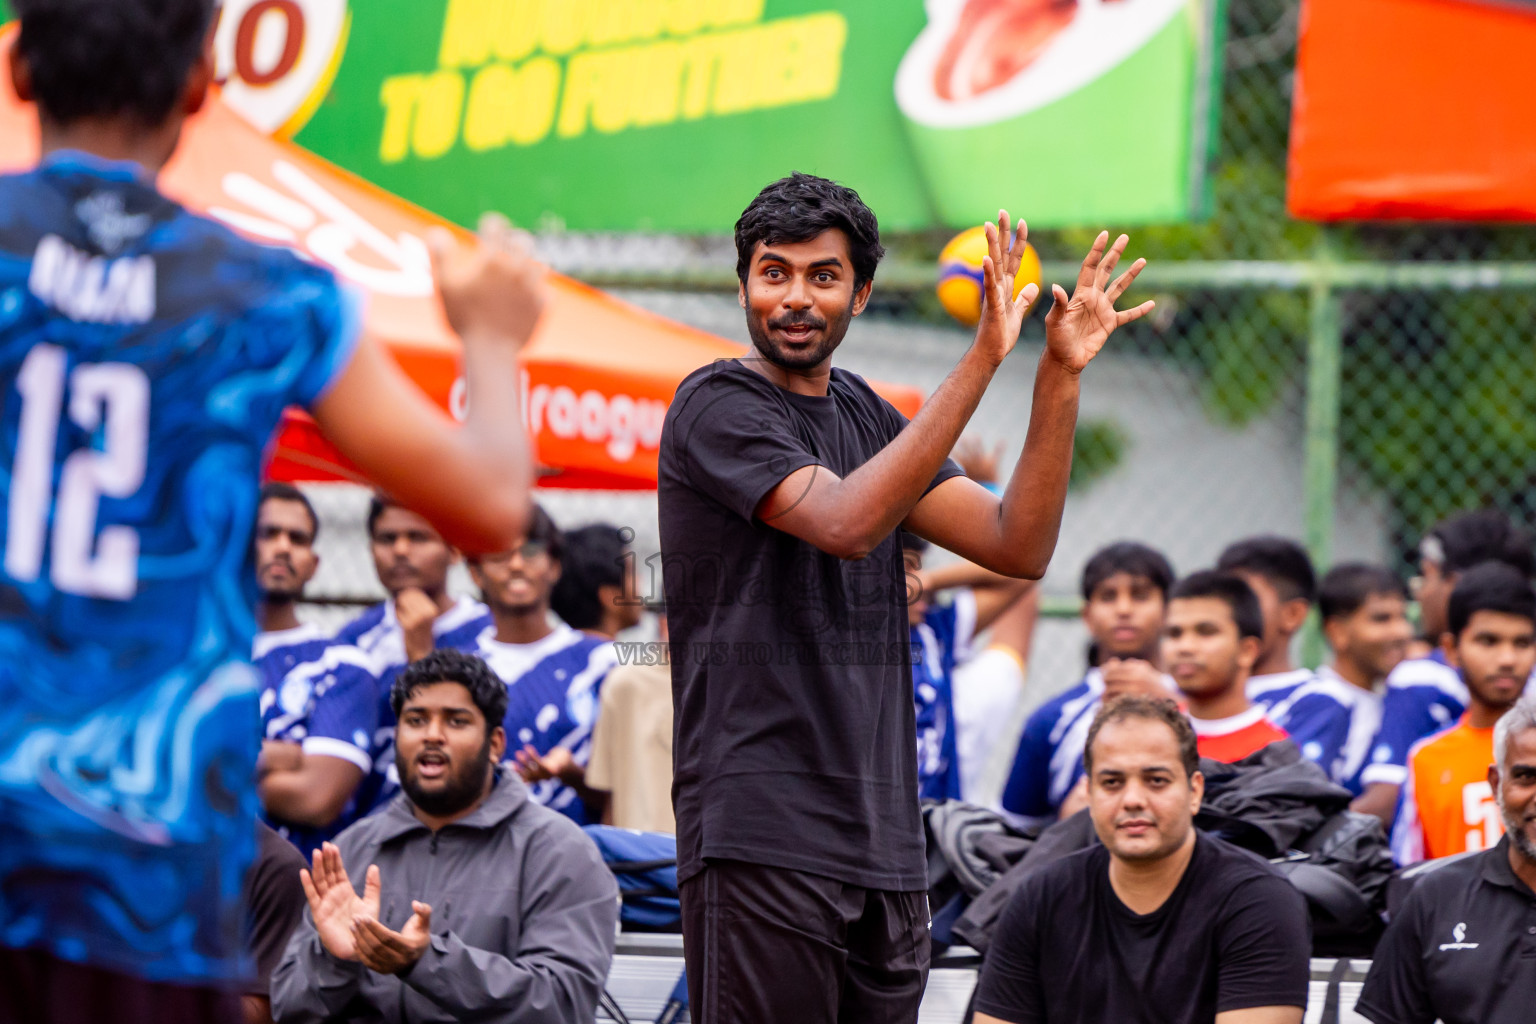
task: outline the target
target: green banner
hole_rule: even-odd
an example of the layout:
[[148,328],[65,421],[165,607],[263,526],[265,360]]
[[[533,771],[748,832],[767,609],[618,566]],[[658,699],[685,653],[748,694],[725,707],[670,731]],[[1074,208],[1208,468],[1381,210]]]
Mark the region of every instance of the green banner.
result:
[[228,100],[263,127],[286,135],[366,179],[464,224],[495,208],[522,224],[584,230],[714,232],[729,230],[744,205],[765,183],[796,169],[826,175],[857,188],[888,228],[962,227],[989,218],[1003,205],[1038,227],[1180,221],[1203,209],[1223,0],[368,0],[225,0],[218,45]]

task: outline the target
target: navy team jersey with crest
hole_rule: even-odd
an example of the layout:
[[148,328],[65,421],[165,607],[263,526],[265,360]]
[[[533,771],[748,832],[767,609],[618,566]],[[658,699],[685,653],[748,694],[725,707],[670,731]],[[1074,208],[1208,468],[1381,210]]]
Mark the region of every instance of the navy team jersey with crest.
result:
[[282,250],[257,246],[163,198],[138,166],[58,152],[29,173],[0,178],[0,494],[5,508],[0,581],[0,946],[32,947],[154,980],[200,983],[239,978],[247,967],[241,949],[241,886],[253,854],[259,677],[251,663],[256,591],[251,547],[262,453],[286,405],[312,405],[344,368],[360,331],[360,308],[326,271]]
[[[541,756],[560,746],[571,751],[574,762],[585,767],[591,755],[591,733],[597,717],[601,684],[618,660],[612,643],[576,630],[562,623],[543,639],[527,644],[509,644],[496,641],[494,625],[482,633],[474,650],[508,687],[509,701],[504,723],[508,762],[526,745],[532,745]],[[555,778],[529,784],[531,798],[566,815],[580,825],[594,824],[576,790]]]
[[[373,746],[373,769],[364,786],[369,805],[362,813],[384,802],[398,791],[399,785],[394,763],[395,717],[390,697],[394,682],[407,665],[404,635],[390,599],[369,608],[338,631],[335,638],[336,645],[350,645],[367,655],[373,665],[377,710]],[[432,623],[435,648],[475,652],[478,638],[485,629],[494,627],[487,607],[474,599],[461,597]]]
[[261,696],[262,731],[263,739],[300,744],[305,755],[335,757],[357,766],[364,774],[353,794],[336,819],[323,827],[302,826],[266,815],[267,822],[307,856],[377,806],[381,785],[374,771],[379,704],[376,687],[377,670],[371,657],[355,646],[327,642],[317,649],[306,643],[297,649],[307,656],[274,681],[266,679]]

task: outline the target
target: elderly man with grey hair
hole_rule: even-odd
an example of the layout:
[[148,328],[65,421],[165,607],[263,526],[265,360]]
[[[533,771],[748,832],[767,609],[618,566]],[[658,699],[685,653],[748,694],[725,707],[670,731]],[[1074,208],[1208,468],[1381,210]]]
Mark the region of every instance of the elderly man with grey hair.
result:
[[1528,691],[1495,725],[1494,762],[1487,772],[1506,834],[1494,848],[1430,863],[1392,922],[1379,946],[1355,1012],[1378,1024],[1510,1024],[1530,1021],[1536,1001],[1536,692]]

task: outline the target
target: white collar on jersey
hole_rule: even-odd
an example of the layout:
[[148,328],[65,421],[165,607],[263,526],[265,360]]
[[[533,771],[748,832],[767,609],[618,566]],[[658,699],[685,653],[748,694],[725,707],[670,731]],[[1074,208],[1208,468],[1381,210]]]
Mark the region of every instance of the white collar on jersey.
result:
[[1188,716],[1195,734],[1199,736],[1218,736],[1231,734],[1257,724],[1265,718],[1265,709],[1259,705],[1253,705],[1243,712],[1223,719],[1200,719]]

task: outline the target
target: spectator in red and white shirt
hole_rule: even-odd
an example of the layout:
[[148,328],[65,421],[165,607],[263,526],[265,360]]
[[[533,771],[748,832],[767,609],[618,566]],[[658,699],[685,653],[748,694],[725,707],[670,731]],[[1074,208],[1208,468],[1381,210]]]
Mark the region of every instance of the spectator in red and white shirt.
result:
[[1178,581],[1170,592],[1161,650],[1163,668],[1173,677],[1196,734],[1199,755],[1223,762],[1234,763],[1276,741],[1287,738],[1285,731],[1268,719],[1264,707],[1250,703],[1245,687],[1263,644],[1263,618],[1260,604],[1251,587],[1238,576],[1203,570]]

